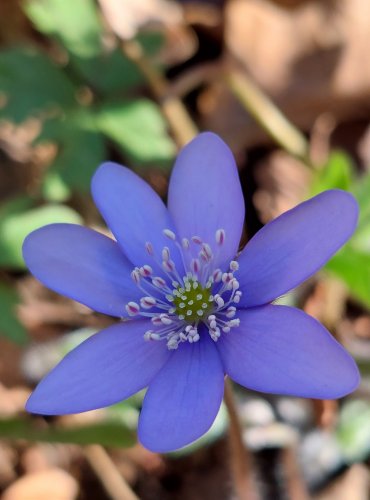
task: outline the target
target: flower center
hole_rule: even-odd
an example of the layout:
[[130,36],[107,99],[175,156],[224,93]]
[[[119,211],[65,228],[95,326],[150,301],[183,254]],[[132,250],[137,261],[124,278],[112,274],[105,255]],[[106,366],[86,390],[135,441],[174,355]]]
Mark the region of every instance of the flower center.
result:
[[[162,232],[179,248],[185,275],[181,277],[172,258],[168,247],[163,247],[160,261],[155,254],[151,243],[147,242],[145,246],[148,254],[157,265],[161,266],[164,272],[163,276],[155,276],[152,267],[146,264],[140,268],[136,267],[131,274],[132,279],[143,293],[140,304],[131,301],[126,304],[126,310],[130,316],[139,315],[150,318],[153,328],[145,332],[144,340],[166,340],[168,349],[177,349],[181,342],[186,342],[192,343],[200,340],[200,331],[201,325],[205,326],[212,340],[216,342],[222,333],[229,333],[232,328],[239,326],[240,320],[235,318],[236,310],[235,304],[239,303],[242,293],[239,289],[239,283],[233,274],[239,269],[238,263],[234,260],[230,262],[229,269],[225,272],[215,266],[218,252],[225,240],[225,232],[222,228],[217,230],[215,236],[215,254],[209,244],[203,242],[198,236],[194,236],[189,240],[185,238],[180,242],[173,231],[166,229]],[[197,257],[191,258],[190,250],[192,245],[196,245],[199,249]]]
[[211,312],[213,308],[213,298],[210,291],[210,288],[203,288],[201,284],[195,279],[188,279],[184,283],[185,287],[177,286],[173,291],[173,303],[176,308],[175,313],[179,318],[191,323],[198,321],[204,316]]

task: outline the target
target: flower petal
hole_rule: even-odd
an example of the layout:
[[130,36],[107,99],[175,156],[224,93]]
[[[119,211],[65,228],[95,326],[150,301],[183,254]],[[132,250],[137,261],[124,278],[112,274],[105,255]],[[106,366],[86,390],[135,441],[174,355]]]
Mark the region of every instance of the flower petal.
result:
[[342,397],[355,389],[359,382],[358,370],[352,358],[318,321],[299,310],[285,306],[269,305],[237,312],[241,321],[240,328],[235,329],[228,335],[223,335],[217,345],[227,374],[236,382],[251,389],[264,392],[323,399],[332,399]]
[[245,211],[242,191],[234,158],[228,146],[215,134],[208,132],[199,135],[181,151],[176,161],[169,185],[168,206],[178,231],[182,237],[200,236],[205,243],[210,243],[213,249],[215,245],[215,234],[218,229],[224,229],[226,233],[226,238],[216,259],[216,266],[229,261],[236,255],[240,241],[243,225]]
[[131,396],[148,385],[167,360],[169,353],[164,344],[159,342],[144,342],[143,335],[145,331],[150,328],[150,322],[146,320],[115,324],[92,336],[71,352],[42,380],[30,397],[25,408],[30,412],[46,415],[58,415],[82,412],[107,406],[118,402]]
[[144,400],[143,407],[139,421],[138,435],[141,442],[146,448],[156,452],[167,452],[184,446],[195,440],[207,431],[212,424],[217,414],[223,397],[224,377],[222,365],[216,347],[203,331],[204,335],[199,342],[193,344],[185,343],[180,345],[177,351],[173,352],[169,360],[150,385]]
[[145,247],[146,241],[151,243],[155,253],[160,260],[163,247],[168,246],[171,250],[171,257],[175,262],[178,269],[182,271],[182,264],[178,249],[173,242],[163,235],[163,229],[174,230],[173,223],[165,206],[160,198],[149,185],[129,169],[117,164],[109,162],[100,166],[92,180],[92,194],[95,202],[107,224],[127,256],[136,266],[142,266],[147,263],[158,271],[160,268],[148,254]]
[[248,307],[262,305],[270,302],[295,287],[314,273],[327,262],[334,253],[350,238],[357,224],[358,212],[357,202],[351,194],[340,190],[329,190],[318,195],[281,215],[263,227],[248,243],[239,258],[240,269],[237,275],[243,294],[239,306]]
[[132,281],[130,276],[132,265],[115,242],[109,238],[88,228],[71,224],[52,224],[43,227],[31,233],[25,240],[23,247],[23,253],[25,261],[32,274],[48,287],[58,292],[86,305],[99,312],[110,315],[120,317],[127,316],[125,304],[130,301],[135,301],[142,295]]

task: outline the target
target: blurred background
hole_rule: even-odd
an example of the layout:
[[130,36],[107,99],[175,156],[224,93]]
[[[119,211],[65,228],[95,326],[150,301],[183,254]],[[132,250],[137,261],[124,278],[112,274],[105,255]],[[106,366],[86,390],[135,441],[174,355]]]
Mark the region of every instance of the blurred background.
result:
[[359,391],[338,402],[305,400],[265,395],[235,387],[249,469],[242,473],[251,477],[261,499],[365,500],[369,498],[370,406],[370,3],[366,0],[210,0],[206,1],[136,0],[0,0],[0,489],[3,500],[142,499],[216,500],[235,498],[227,413],[223,406],[213,428],[198,442],[166,457],[153,454],[136,443],[135,430],[143,394],[107,409],[74,416],[46,419],[25,414],[23,406],[32,388],[69,350],[113,320],[49,291],[27,273],[21,254],[22,239],[33,229],[52,222],[82,223],[106,232],[89,192],[90,178],[101,161],[112,160],[125,164],[142,175],[165,200],[168,181],[176,151],[199,130],[214,130],[230,145],[237,159],[247,207],[245,241],[270,220],[314,193],[337,187],[354,193],[361,206],[360,224],[353,238],[316,276],[282,300],[318,318],[354,356],[363,374]]

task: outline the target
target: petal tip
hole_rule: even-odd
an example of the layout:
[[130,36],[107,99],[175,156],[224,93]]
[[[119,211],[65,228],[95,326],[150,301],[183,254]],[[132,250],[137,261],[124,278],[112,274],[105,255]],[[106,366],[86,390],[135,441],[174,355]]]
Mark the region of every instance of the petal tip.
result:
[[334,205],[338,207],[341,211],[347,214],[351,213],[352,217],[353,229],[354,230],[357,224],[359,213],[359,206],[357,201],[355,197],[349,192],[344,190],[338,189],[330,189],[319,194],[318,197],[325,197],[326,199],[331,198]]

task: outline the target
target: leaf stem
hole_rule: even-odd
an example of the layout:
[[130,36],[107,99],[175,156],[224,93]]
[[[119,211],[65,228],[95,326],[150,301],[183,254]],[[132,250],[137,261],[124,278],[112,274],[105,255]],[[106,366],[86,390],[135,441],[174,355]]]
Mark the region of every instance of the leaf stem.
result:
[[112,500],[139,500],[139,498],[133,491],[120,473],[110,457],[103,447],[99,445],[89,445],[84,448],[84,454],[91,467],[98,477]]
[[161,107],[162,112],[169,125],[175,140],[179,147],[182,147],[195,137],[198,132],[197,128],[181,100],[169,92],[169,85],[166,79],[146,57],[140,43],[134,40],[122,41],[122,50],[128,59],[135,63],[145,77],[149,85],[154,96]]
[[225,81],[231,91],[243,106],[253,117],[266,132],[284,149],[301,160],[305,164],[311,167],[309,148],[309,144],[304,136],[284,115],[272,101],[253,81],[246,73],[234,69],[225,71]]
[[233,392],[232,384],[229,378],[226,376],[225,383],[224,402],[228,411],[229,421],[229,434],[230,460],[231,472],[233,477],[236,493],[239,500],[257,500],[258,496],[255,483],[252,472],[252,457],[244,445],[242,435],[242,427],[240,422]]

